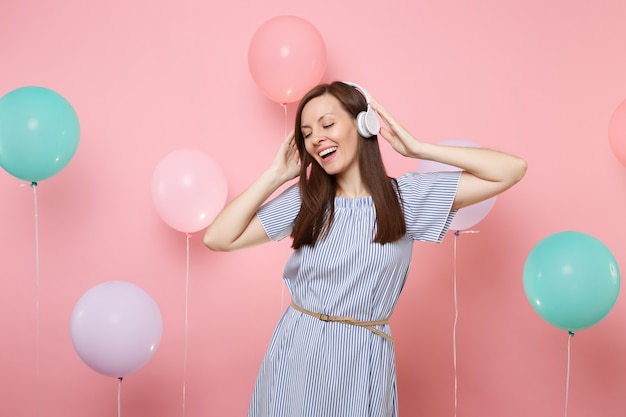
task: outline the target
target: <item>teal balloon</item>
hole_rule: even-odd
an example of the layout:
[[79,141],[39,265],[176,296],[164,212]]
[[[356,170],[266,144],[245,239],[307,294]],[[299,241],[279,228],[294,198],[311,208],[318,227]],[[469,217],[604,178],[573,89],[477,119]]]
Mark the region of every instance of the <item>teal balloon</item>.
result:
[[532,307],[547,322],[561,329],[573,332],[591,327],[603,319],[613,307],[618,297],[620,286],[620,273],[618,265],[611,251],[597,238],[580,232],[566,231],[548,236],[539,242],[531,251],[526,260],[523,271],[523,282],[526,295]]
[[69,102],[57,92],[43,87],[30,86],[16,89],[0,98],[0,166],[10,174],[20,179],[36,182],[52,177],[66,167],[73,157],[78,147],[80,132],[79,122],[75,111]]

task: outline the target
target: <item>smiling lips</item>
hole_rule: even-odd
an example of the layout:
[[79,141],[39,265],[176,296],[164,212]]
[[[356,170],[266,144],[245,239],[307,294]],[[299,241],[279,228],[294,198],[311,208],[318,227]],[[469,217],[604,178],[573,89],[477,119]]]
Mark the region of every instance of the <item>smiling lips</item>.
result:
[[335,146],[321,150],[318,154],[322,159],[326,159],[326,158],[337,150],[337,147]]

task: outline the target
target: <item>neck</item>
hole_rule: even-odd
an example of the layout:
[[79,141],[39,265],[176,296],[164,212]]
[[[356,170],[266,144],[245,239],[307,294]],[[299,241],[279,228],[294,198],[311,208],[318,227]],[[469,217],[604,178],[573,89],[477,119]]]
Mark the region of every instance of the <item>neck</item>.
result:
[[336,195],[342,197],[351,198],[355,198],[367,196],[371,195],[370,192],[363,182],[358,177],[358,180],[348,181],[344,178],[336,178],[337,182],[337,188]]

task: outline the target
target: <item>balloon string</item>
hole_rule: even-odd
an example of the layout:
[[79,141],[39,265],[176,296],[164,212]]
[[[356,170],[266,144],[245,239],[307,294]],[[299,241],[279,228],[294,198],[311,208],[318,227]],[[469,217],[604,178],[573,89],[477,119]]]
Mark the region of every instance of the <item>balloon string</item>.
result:
[[[285,139],[287,135],[287,122],[288,108],[286,103],[281,103],[279,104],[283,107],[284,113],[284,120],[283,139]],[[281,288],[280,307],[279,314],[283,314],[284,305],[285,289],[285,285],[283,280],[280,280],[281,284]]]
[[117,397],[118,407],[118,417],[121,417],[121,389],[123,378],[124,377],[119,377],[118,380],[118,393]]
[[568,334],[567,357],[567,364],[566,383],[565,406],[565,417],[567,417],[569,397],[569,382],[570,378],[571,356],[571,340],[574,335],[573,331],[569,331]]
[[456,332],[458,320],[457,282],[457,240],[460,234],[472,233],[472,234],[480,232],[476,230],[468,230],[462,231],[456,230],[454,233],[453,260],[453,289],[454,311],[453,338],[453,356],[454,378],[454,416],[457,417],[458,397],[458,387],[457,364],[457,351]]
[[190,259],[190,243],[191,233],[186,233],[186,266],[185,289],[185,321],[184,348],[183,371],[182,400],[182,416],[184,417],[186,412],[186,390],[187,368],[188,345],[189,327],[189,281]]
[[454,254],[453,273],[454,277],[453,282],[453,292],[454,308],[455,316],[454,314],[453,335],[453,356],[454,378],[454,416],[457,417],[458,395],[457,361],[456,332],[458,317],[457,288],[457,240],[459,235],[459,231],[454,232]]
[[37,416],[41,416],[41,404],[39,388],[41,381],[40,347],[40,308],[39,304],[40,280],[39,232],[38,219],[37,184],[37,182],[31,182],[30,185],[33,191],[34,209],[34,220],[35,242],[35,303],[36,325],[36,363],[37,393],[37,399],[36,404],[37,412]]
[[287,112],[288,108],[286,103],[282,103],[280,104],[284,111],[284,130],[283,139],[286,137],[287,133]]

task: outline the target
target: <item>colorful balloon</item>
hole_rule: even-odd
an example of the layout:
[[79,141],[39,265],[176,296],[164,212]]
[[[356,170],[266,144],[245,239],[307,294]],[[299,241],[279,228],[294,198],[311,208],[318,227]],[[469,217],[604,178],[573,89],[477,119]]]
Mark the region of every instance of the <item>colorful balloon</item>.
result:
[[248,54],[248,65],[253,80],[264,94],[273,101],[284,104],[299,100],[310,89],[319,83],[326,68],[326,49],[324,41],[318,30],[308,21],[299,17],[286,15],[272,18],[259,27],[253,36],[249,45]]
[[579,232],[567,231],[550,235],[539,242],[531,251],[526,260],[523,271],[523,282],[526,295],[532,307],[547,322],[561,329],[573,332],[591,327],[604,318],[610,311],[616,302],[620,286],[620,274],[617,262],[608,248],[595,237]]
[[73,157],[78,147],[80,131],[78,118],[73,108],[67,100],[56,92],[43,87],[30,86],[16,89],[8,93],[0,99],[0,165],[10,174],[20,179],[32,182],[37,182],[52,177],[63,169]]
[[109,281],[97,285],[86,292],[77,302],[71,315],[71,337],[74,348],[81,359],[93,370],[107,376],[122,378],[142,368],[154,355],[159,345],[162,333],[162,319],[158,306],[148,293],[138,286],[129,282],[121,281]]
[[612,115],[610,120],[608,133],[610,146],[616,157],[622,165],[626,166],[626,100],[623,100],[617,107]]
[[190,233],[198,231],[207,227],[225,204],[228,192],[226,179],[221,169],[212,158],[200,151],[189,149],[181,149],[170,153],[159,162],[152,176],[152,196],[155,208],[163,221],[171,227],[181,232]]
[[[496,201],[496,196],[470,206],[459,209],[448,230],[458,231],[467,229],[474,226],[484,219],[494,206]],[[422,159],[419,163],[416,171],[421,173],[432,172],[455,171],[459,171],[460,168],[441,163]],[[440,145],[450,146],[481,147],[473,142],[461,139],[450,139],[439,142]]]

